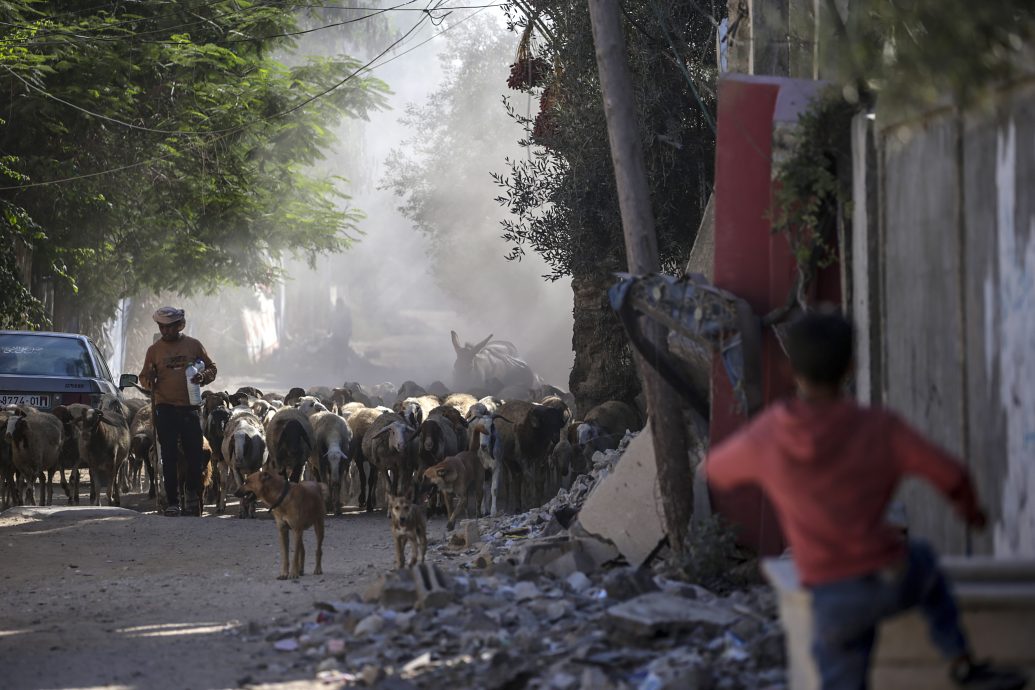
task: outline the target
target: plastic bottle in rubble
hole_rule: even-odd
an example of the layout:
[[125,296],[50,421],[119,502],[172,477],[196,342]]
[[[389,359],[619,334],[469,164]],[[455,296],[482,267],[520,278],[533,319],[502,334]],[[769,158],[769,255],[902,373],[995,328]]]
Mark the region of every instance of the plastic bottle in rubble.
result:
[[202,401],[201,390],[200,384],[191,382],[195,376],[201,374],[204,370],[204,362],[199,359],[186,367],[185,372],[189,402],[193,406],[201,405]]

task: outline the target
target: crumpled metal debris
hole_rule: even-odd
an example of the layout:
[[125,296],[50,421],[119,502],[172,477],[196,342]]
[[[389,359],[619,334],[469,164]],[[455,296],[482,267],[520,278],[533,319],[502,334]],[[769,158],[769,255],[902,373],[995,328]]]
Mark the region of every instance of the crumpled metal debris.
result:
[[[709,380],[713,355],[718,354],[735,393],[741,412],[750,415],[762,405],[761,372],[761,322],[744,300],[733,294],[709,284],[703,276],[693,274],[679,278],[662,274],[635,276],[621,273],[619,282],[609,290],[610,304],[621,319],[631,340],[647,361],[665,377],[702,416],[708,417]],[[669,333],[663,350],[648,341],[644,331],[643,317],[661,326]]]

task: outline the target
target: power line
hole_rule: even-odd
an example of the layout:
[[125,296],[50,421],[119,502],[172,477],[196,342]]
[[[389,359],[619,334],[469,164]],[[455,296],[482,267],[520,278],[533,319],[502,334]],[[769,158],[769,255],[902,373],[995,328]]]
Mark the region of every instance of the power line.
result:
[[[232,128],[207,132],[200,132],[196,134],[222,134],[215,141],[259,123],[285,116],[302,108],[314,101],[325,96],[366,71],[371,71],[400,57],[423,45],[434,38],[447,32],[485,9],[483,7],[457,23],[435,34],[428,39],[400,54],[378,65],[373,64],[389,52],[417,30],[429,17],[430,13],[423,14],[409,30],[375,57],[340,81],[321,92],[308,98],[292,107],[272,115],[254,120]],[[175,153],[168,153],[141,161],[105,170],[58,179],[4,187],[0,187],[0,191],[10,191],[59,184],[126,170],[150,164],[170,157]],[[445,0],[437,0],[435,9],[440,9]]]
[[[428,14],[436,10],[406,7],[417,0],[409,0],[398,5],[384,8],[353,6],[332,6],[316,4],[308,5],[296,5],[292,8],[328,9],[371,12],[369,14],[304,30],[261,36],[238,38],[214,38],[206,39],[203,44],[231,44],[270,40],[277,38],[299,36],[330,28],[342,26],[390,12],[420,12]],[[89,35],[70,31],[55,30],[42,32],[42,36],[62,36],[87,41],[116,42],[128,42],[144,44],[182,45],[182,42],[165,39],[143,39],[139,37],[210,23],[214,20],[231,16],[248,10],[265,9],[274,5],[255,5],[242,9],[167,27],[118,36]],[[68,44],[64,41],[44,41],[29,40],[17,42],[5,42],[6,46],[33,47],[43,47]],[[141,17],[90,29],[83,29],[83,31],[103,31],[119,25],[153,20],[157,17]],[[450,6],[448,10],[479,9],[501,7],[505,4],[499,2],[479,5]],[[0,25],[31,30],[38,27],[0,22]],[[206,7],[217,3],[213,2],[202,6]]]
[[[408,31],[381,53],[336,84],[324,91],[287,110],[240,125],[216,130],[170,130],[153,128],[139,125],[93,111],[61,98],[31,83],[9,67],[2,65],[4,69],[28,87],[53,100],[90,116],[136,130],[175,136],[191,136],[223,134],[241,130],[252,125],[267,121],[289,114],[338,88],[368,69],[375,61],[400,44],[431,16],[429,11]],[[435,10],[439,9],[445,0],[438,0]],[[408,0],[407,5],[416,0]]]

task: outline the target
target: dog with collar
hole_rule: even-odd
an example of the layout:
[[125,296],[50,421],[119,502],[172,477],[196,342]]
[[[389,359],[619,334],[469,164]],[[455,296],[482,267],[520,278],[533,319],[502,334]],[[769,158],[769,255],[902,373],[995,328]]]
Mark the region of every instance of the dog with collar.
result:
[[[304,574],[305,549],[303,543],[303,531],[312,527],[316,536],[316,555],[314,575],[322,575],[322,546],[324,534],[324,521],[325,487],[319,483],[310,481],[291,483],[280,474],[262,469],[247,476],[243,484],[236,493],[237,497],[246,498],[250,495],[267,504],[274,517],[280,540],[282,567],[278,579],[296,579]],[[294,552],[290,570],[288,565],[289,531],[294,534]]]

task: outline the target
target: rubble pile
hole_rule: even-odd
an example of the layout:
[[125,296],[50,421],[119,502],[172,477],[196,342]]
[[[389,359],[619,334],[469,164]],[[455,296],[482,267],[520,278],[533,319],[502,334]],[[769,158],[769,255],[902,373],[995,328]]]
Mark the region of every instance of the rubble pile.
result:
[[541,508],[519,515],[463,521],[445,542],[429,547],[427,564],[380,575],[361,596],[318,604],[305,619],[264,631],[255,625],[243,634],[264,639],[279,653],[274,660],[281,670],[312,677],[327,687],[396,690],[447,688],[575,690],[701,690],[785,688],[784,643],[773,596],[765,586],[747,587],[721,597],[700,586],[661,575],[664,570],[629,566],[613,544],[584,531],[575,516],[591,489],[613,470],[629,439],[617,450],[595,454],[592,471]]

